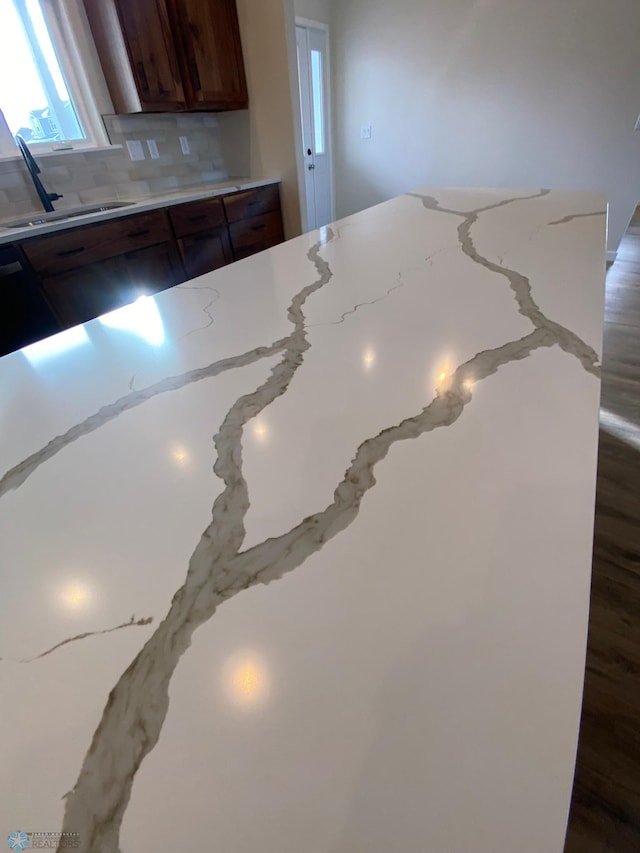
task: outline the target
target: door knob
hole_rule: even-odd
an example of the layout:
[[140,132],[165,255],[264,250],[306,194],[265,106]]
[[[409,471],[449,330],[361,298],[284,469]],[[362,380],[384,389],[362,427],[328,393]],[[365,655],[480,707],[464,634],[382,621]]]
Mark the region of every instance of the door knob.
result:
[[310,156],[312,155],[312,151],[311,148],[308,148],[307,151],[307,155]]
[[308,170],[314,170],[315,168],[315,164],[309,164],[308,166]]

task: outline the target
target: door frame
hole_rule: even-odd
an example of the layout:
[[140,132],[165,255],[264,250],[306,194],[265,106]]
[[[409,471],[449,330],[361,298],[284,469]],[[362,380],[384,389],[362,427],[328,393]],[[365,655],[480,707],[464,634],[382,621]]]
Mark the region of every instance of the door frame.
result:
[[[327,149],[330,178],[330,217],[332,222],[336,220],[335,201],[335,177],[333,152],[334,144],[332,90],[332,72],[330,38],[330,25],[300,16],[295,16],[295,26],[323,30],[326,36],[326,50],[327,60],[325,66],[326,117],[329,127],[329,132],[327,136]],[[305,221],[307,204],[305,184],[303,178],[301,191],[306,195],[300,209],[305,211],[304,217]],[[300,99],[300,81],[298,77],[296,61],[296,75],[297,87],[296,98]],[[300,126],[300,139],[303,130]]]

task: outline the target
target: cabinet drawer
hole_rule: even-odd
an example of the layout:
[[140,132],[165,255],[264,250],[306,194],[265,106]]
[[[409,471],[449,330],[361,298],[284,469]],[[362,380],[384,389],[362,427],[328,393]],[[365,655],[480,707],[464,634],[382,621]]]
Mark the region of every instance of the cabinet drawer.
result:
[[74,229],[39,238],[33,238],[24,242],[22,248],[28,260],[36,272],[43,276],[49,276],[145,247],[172,240],[172,235],[165,211],[153,211],[147,213]]
[[229,228],[234,259],[238,260],[283,242],[284,238],[282,226],[281,213],[277,211],[254,217],[231,224]]
[[233,257],[226,224],[195,235],[187,236],[178,240],[183,264],[187,279],[191,279],[220,268],[233,261]]
[[223,197],[227,220],[230,223],[280,209],[279,189],[278,184],[256,188]]
[[226,223],[222,201],[220,198],[212,198],[178,205],[170,208],[169,213],[176,237],[182,237],[197,233]]
[[185,279],[173,241],[136,250],[43,278],[41,284],[50,304],[64,328],[85,322],[136,300],[139,296],[157,292],[173,286]]

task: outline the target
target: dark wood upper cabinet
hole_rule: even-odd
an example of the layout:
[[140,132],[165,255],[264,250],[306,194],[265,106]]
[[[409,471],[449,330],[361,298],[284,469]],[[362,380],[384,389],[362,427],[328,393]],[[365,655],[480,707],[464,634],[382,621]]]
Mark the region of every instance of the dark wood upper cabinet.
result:
[[199,110],[228,110],[247,108],[247,91],[235,0],[84,0],[88,18],[113,102],[117,113]]
[[131,67],[143,109],[151,111],[166,110],[184,110],[187,106],[168,10],[164,0],[115,0],[116,6]]
[[241,109],[247,107],[247,91],[235,0],[170,0],[171,8],[181,45],[182,72],[188,99],[193,108],[211,110]]

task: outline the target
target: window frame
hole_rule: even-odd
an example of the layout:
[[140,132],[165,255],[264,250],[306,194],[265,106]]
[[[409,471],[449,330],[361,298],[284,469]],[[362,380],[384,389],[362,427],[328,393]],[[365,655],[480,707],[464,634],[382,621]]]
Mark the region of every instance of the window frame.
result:
[[[113,107],[82,0],[39,0],[45,20],[65,81],[74,108],[85,133],[85,138],[81,139],[46,142],[29,141],[29,148],[37,155],[49,153],[60,154],[111,147],[102,116],[113,113]],[[0,159],[20,158],[20,153],[0,107]]]

